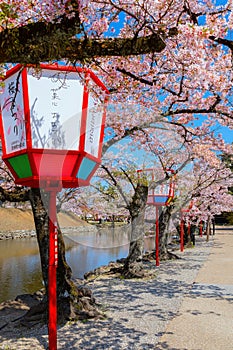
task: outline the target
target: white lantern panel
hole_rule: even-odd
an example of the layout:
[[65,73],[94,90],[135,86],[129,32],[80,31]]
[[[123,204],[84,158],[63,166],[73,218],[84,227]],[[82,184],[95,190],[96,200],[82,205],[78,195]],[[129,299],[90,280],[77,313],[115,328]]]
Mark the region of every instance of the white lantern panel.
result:
[[59,149],[78,150],[79,144],[81,118],[82,114],[83,94],[84,88],[79,79],[78,73],[74,72],[57,71],[46,69],[42,69],[39,77],[34,74],[34,70],[29,68],[28,71],[28,80],[29,102],[31,120],[32,146],[36,148]]
[[85,152],[86,152],[96,157],[98,157],[99,144],[100,140],[101,131],[104,105],[96,98],[90,94],[89,93],[88,101],[87,120],[86,129],[85,148]]
[[170,188],[170,184],[162,184],[158,186],[157,185],[154,191],[154,195],[169,195]]
[[5,137],[6,151],[7,154],[17,151],[22,150],[26,148],[26,133],[25,126],[24,105],[23,100],[22,81],[20,72],[17,72],[5,80],[4,84],[5,84],[3,93],[0,96],[0,101],[2,117],[4,136]]

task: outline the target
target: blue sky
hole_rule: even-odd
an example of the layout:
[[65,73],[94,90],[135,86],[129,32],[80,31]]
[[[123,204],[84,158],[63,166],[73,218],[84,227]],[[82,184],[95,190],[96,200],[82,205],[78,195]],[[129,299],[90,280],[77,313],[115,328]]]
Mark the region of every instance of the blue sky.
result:
[[215,127],[214,129],[216,133],[216,134],[221,133],[225,142],[229,143],[233,143],[233,130],[228,128],[228,127],[221,126],[219,123],[216,129]]
[[[216,135],[220,133],[223,137],[226,143],[232,143],[233,141],[233,130],[230,129],[219,124],[220,123],[215,123],[217,124],[212,128],[213,129]],[[119,22],[113,23],[112,26],[115,30],[115,33],[111,33],[111,35],[115,36],[118,35],[121,27],[121,24],[124,19],[125,15],[122,13],[121,12],[119,16],[120,18]],[[226,0],[213,0],[213,3],[217,6],[225,5],[228,1]],[[229,40],[233,40],[233,31],[228,31],[228,33],[227,37]],[[202,121],[203,123],[203,119],[202,117],[194,124],[197,125],[201,125]],[[203,21],[204,23],[204,16],[201,20],[201,22]]]

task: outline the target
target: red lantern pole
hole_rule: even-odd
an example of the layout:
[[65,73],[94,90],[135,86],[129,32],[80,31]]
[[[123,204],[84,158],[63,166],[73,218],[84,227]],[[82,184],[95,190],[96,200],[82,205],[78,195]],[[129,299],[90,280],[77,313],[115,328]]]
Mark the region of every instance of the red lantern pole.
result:
[[50,191],[49,204],[49,255],[48,278],[48,301],[49,317],[48,326],[49,346],[49,350],[57,350],[57,284],[56,277],[58,257],[58,247],[57,230],[56,207],[56,191]]
[[200,222],[200,228],[199,229],[200,237],[202,237],[203,233],[203,225],[201,220]]
[[181,216],[180,229],[180,251],[183,252],[184,248],[184,224],[183,215],[181,212]]
[[159,266],[160,265],[159,256],[159,209],[157,205],[156,206],[156,237],[155,241],[156,251],[156,266]]

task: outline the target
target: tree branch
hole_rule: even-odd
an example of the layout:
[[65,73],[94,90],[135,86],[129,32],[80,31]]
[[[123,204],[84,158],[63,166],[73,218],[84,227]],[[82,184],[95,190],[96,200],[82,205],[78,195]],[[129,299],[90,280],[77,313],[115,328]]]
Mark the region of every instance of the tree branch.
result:
[[233,53],[233,41],[231,40],[220,38],[218,38],[214,36],[210,36],[209,39],[214,41],[214,42],[227,46]]
[[10,190],[10,191],[1,187],[0,188],[0,199],[2,202],[6,202],[6,201],[10,202],[14,202],[29,201],[29,197],[30,191],[29,189],[24,189],[20,187],[15,187],[14,190]]
[[100,166],[106,171],[106,172],[112,181],[114,186],[116,187],[123,199],[127,207],[129,204],[129,203],[121,187],[115,178],[109,170],[108,168],[103,165]]
[[36,64],[43,61],[50,61],[65,58],[71,61],[83,61],[97,57],[116,56],[120,56],[124,57],[133,55],[137,55],[163,51],[166,45],[161,35],[154,33],[145,37],[123,38],[113,38],[95,39],[79,38],[75,35],[80,34],[85,37],[81,24],[77,17],[69,19],[64,16],[59,23],[52,23],[39,22],[31,23],[25,26],[10,29],[6,29],[0,33],[0,63],[10,62],[15,63],[32,63]]

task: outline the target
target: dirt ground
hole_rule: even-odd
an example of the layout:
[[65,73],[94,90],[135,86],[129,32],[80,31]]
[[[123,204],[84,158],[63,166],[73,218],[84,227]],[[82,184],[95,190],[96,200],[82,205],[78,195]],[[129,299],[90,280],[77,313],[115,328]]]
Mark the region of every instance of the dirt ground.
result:
[[[16,208],[0,208],[0,232],[12,231],[19,230],[31,230],[35,229],[32,212],[29,210],[24,210]],[[61,228],[66,227],[76,227],[80,226],[89,225],[87,223],[79,219],[78,217],[71,213],[66,213],[62,212],[58,214],[58,221]]]

